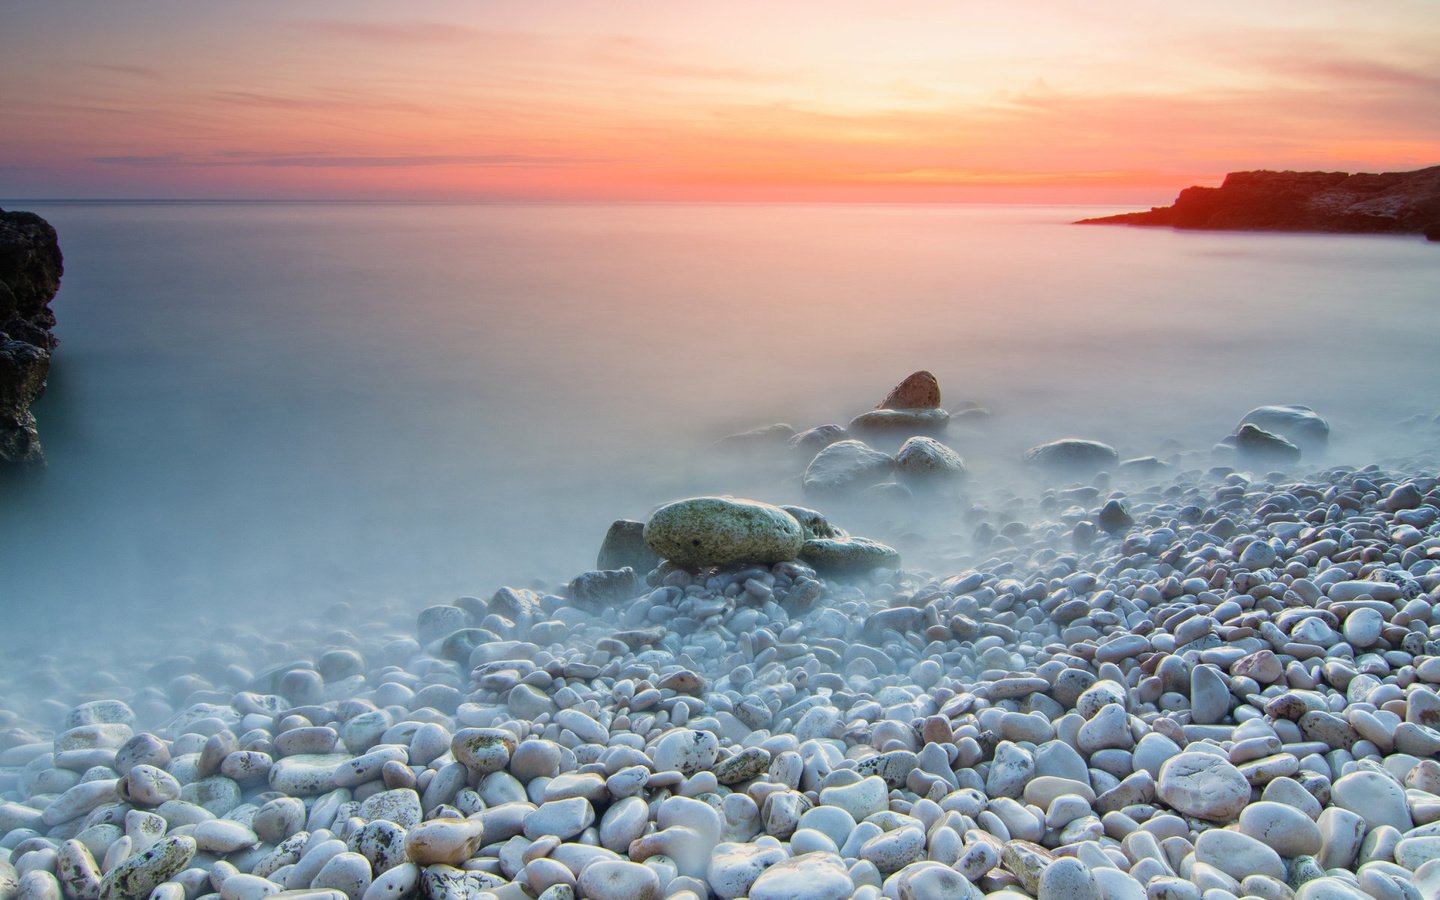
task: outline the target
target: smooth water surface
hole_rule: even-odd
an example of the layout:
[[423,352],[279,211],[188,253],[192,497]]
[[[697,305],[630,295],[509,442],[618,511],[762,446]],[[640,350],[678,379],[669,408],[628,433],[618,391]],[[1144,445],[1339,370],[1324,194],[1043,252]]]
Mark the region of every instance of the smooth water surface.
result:
[[[52,388],[37,410],[50,465],[42,478],[0,482],[0,605],[22,641],[70,624],[220,610],[277,617],[348,598],[424,605],[509,584],[555,584],[590,566],[607,523],[693,491],[753,491],[755,486],[704,463],[716,436],[770,422],[847,422],[917,367],[937,373],[949,405],[973,399],[995,411],[983,444],[997,459],[1065,434],[1109,440],[1127,457],[1214,444],[1249,407],[1268,402],[1309,403],[1333,421],[1339,458],[1390,446],[1394,420],[1435,409],[1440,248],[1409,238],[1188,233],[1066,224],[1106,210],[1037,207],[669,205],[637,206],[117,203],[4,203],[44,214],[58,229],[66,259]],[[790,481],[763,499],[799,499]],[[973,458],[963,433],[951,442]]]

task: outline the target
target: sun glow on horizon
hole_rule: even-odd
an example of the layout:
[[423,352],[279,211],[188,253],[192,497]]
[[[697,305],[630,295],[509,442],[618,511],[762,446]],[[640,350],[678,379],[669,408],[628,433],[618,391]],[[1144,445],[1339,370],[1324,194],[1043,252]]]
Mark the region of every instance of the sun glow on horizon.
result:
[[141,1],[111,7],[29,3],[10,8],[0,44],[0,116],[0,196],[592,200],[803,200],[1168,202],[1178,188],[1249,168],[1404,169],[1439,163],[1440,5],[1393,0],[1363,10],[1339,2],[1211,3],[1198,10],[1126,0],[1097,8],[1051,0],[1031,4],[799,2],[781,7],[746,0],[726,7],[649,0],[621,6],[576,0],[538,6],[420,0],[400,10],[375,0],[221,5]]

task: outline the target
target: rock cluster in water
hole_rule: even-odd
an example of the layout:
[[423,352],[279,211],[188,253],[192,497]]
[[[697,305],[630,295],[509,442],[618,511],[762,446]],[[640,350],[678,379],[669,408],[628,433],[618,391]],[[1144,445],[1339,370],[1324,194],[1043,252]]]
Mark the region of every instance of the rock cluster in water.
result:
[[1190,187],[1181,192],[1173,205],[1139,212],[1082,220],[1081,224],[1113,224],[1170,226],[1181,229],[1424,234],[1429,240],[1440,241],[1440,165],[1408,172],[1369,173],[1248,171],[1228,174],[1220,188]]
[[34,213],[0,211],[0,463],[37,463],[44,460],[34,416],[29,407],[46,387],[51,355],[57,342],[52,332],[56,320],[48,305],[57,292],[63,266],[56,233],[50,225]]
[[[1171,473],[1137,465],[1005,496],[1013,524],[989,536],[990,557],[957,574],[905,571],[891,548],[844,532],[817,510],[726,498],[690,498],[610,528],[595,569],[553,593],[503,587],[490,596],[357,621],[345,607],[269,635],[259,623],[209,636],[188,655],[175,655],[157,634],[148,678],[124,681],[97,667],[104,651],[0,671],[0,898],[388,898],[776,900],[980,898],[1092,900],[1422,900],[1440,895],[1440,482],[1421,468],[1327,468],[1302,477],[1222,466]],[[1087,446],[1084,468],[1116,458]]]

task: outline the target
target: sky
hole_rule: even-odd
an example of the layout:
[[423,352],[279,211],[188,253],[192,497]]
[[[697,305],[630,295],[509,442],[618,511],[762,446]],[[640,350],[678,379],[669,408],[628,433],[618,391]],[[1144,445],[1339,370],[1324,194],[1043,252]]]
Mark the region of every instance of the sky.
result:
[[0,198],[190,198],[589,201],[634,200],[1166,203],[1185,185],[1218,183],[1226,172],[1258,168],[1396,171],[1440,163],[1440,5],[1436,0],[1295,0],[936,2],[925,0],[604,0],[285,0],[129,0],[119,3],[0,0]]

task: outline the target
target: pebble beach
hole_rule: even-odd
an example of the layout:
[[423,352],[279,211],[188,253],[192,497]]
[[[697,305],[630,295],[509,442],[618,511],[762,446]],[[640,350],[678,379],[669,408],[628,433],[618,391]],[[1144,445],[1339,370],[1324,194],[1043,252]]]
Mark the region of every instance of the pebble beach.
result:
[[[1053,900],[1426,900],[1440,896],[1440,487],[1432,451],[1363,466],[1326,464],[1327,423],[1303,407],[1250,415],[1220,445],[1125,461],[1103,443],[1061,439],[1031,451],[1032,481],[987,483],[946,439],[950,421],[983,420],[982,409],[944,411],[933,376],[918,372],[847,426],[759,428],[722,444],[790,461],[807,505],[773,506],[762,498],[684,498],[598,536],[596,570],[565,574],[549,589],[511,586],[429,605],[339,603],[312,619],[236,618],[198,628],[157,619],[120,647],[79,631],[64,653],[8,662],[0,676],[0,900],[52,898],[475,898],[479,900],[788,900],[1001,898]],[[851,534],[847,511],[883,509],[896,521],[922,495],[963,522],[969,563],[946,572],[911,568],[883,534]],[[1410,422],[1434,443],[1433,422]]]

